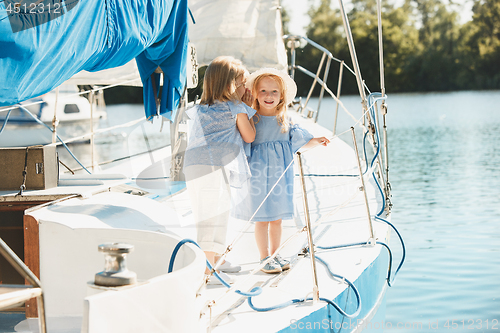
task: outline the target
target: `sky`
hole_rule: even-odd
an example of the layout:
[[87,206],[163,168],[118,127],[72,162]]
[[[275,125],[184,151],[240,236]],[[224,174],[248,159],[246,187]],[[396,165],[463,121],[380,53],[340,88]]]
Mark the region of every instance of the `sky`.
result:
[[[307,12],[311,4],[312,0],[281,0],[281,5],[285,7],[290,17],[289,29],[291,34],[305,35],[305,31],[304,27],[308,24],[309,20]],[[452,1],[457,5],[449,5],[461,14],[461,22],[462,24],[470,20],[472,15],[472,11],[473,0],[442,0],[448,3]],[[348,11],[349,0],[345,0],[344,5]],[[338,7],[338,1],[332,0],[332,5]],[[315,0],[313,1],[317,2],[319,1]]]

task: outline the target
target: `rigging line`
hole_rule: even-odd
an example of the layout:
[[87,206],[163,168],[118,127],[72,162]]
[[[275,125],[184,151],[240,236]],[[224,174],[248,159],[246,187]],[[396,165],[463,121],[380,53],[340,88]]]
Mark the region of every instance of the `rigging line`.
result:
[[1,135],[8,121],[12,110],[9,110],[7,116],[6,116],[3,124],[1,129],[0,130],[0,135]]
[[[222,263],[225,259],[227,255],[232,249],[236,243],[240,240],[244,233],[250,228],[251,222],[259,210],[270,195],[279,182],[283,177],[287,171],[293,164],[295,160],[292,160],[267,194],[253,214],[233,240],[227,247],[225,252],[221,255],[219,259],[215,264],[213,270],[215,271]],[[359,124],[368,110],[368,108],[364,113],[362,117],[358,121]],[[319,146],[320,145],[304,150],[304,152],[308,151],[315,148]],[[277,254],[282,247],[281,245],[275,254]],[[268,261],[275,257],[271,255]],[[262,263],[262,267],[268,262]],[[255,270],[256,273],[259,270]],[[302,229],[300,232],[304,231]],[[254,272],[251,273],[255,274]]]
[[401,235],[397,229],[393,224],[386,220],[378,216],[375,216],[375,220],[379,219],[378,220],[387,224],[395,231],[398,236],[399,237],[402,248],[402,256],[401,261],[396,270],[393,278],[392,280],[393,282],[396,277],[396,276],[403,264],[406,256],[406,248],[403,239]]
[[337,102],[338,102],[342,109],[355,121],[356,121],[356,119],[349,111],[344,105],[335,95],[323,82],[320,78],[315,78],[315,74],[314,74],[303,67],[301,66],[294,66],[298,69],[304,73],[312,77],[314,77],[320,85],[320,86],[324,87],[326,92]]
[[[368,108],[359,119],[355,120],[356,122],[351,126],[353,127],[357,125],[361,125],[359,126],[366,131],[367,131],[366,127],[363,125],[361,123],[366,114],[370,111],[369,110]],[[328,137],[329,139],[333,139],[337,137],[341,137],[339,136],[348,133],[346,132],[351,132],[351,129],[349,129],[342,132],[340,134],[336,134]],[[304,149],[300,152],[303,154],[311,150],[316,148],[321,145],[316,145],[316,146]]]
[[[60,97],[63,99],[70,98],[83,95],[92,92],[96,92],[118,86],[125,85],[132,82],[139,80],[140,80],[140,78],[136,78],[134,79],[127,80],[119,83],[113,84],[107,86],[103,86],[98,88],[94,88],[80,92],[66,95],[64,97]],[[17,106],[13,105],[14,106],[7,107],[0,109],[0,112],[2,112],[10,110],[17,108]],[[43,103],[43,100],[35,102],[29,103],[24,104],[24,106],[28,106],[35,105]]]
[[[306,230],[305,227],[302,227],[293,234],[282,243],[278,248],[275,253],[266,260],[258,265],[255,269],[251,271],[247,277],[241,281],[231,287],[222,295],[216,300],[216,304],[218,302],[227,295],[231,292],[235,290],[237,285],[240,285],[247,281],[252,276],[255,274],[271,260],[290,242],[295,238]],[[332,211],[328,213],[323,217],[325,218],[336,213],[339,210],[344,207],[349,203],[356,197],[361,193],[359,191],[355,192],[353,196],[337,207]],[[312,225],[312,229],[316,227],[322,222],[320,219]],[[239,233],[243,234],[247,229],[247,225],[246,224],[244,230]],[[225,252],[222,257],[226,257],[227,251]],[[237,242],[234,240],[232,246]],[[213,266],[217,268],[217,263]]]
[[[275,306],[264,308],[259,308],[254,306],[250,298],[260,295],[264,290],[260,287],[253,287],[250,292],[243,292],[240,290],[234,290],[235,286],[232,287],[223,279],[219,275],[212,267],[209,261],[206,259],[206,264],[216,277],[218,279],[222,282],[222,284],[228,288],[226,292],[223,296],[228,294],[229,290],[233,290],[240,295],[247,297],[248,305],[254,310],[260,312],[269,311],[286,307],[295,303],[301,303],[307,301],[313,300],[313,298],[294,299]],[[326,267],[328,273],[332,279],[339,278],[342,282],[346,282],[353,290],[357,299],[357,310],[352,314],[348,314],[343,310],[332,300],[324,298],[319,299],[333,306],[342,316],[352,318],[357,316],[361,309],[361,298],[357,289],[353,283],[343,276],[333,273],[328,263],[319,257],[315,258]],[[190,239],[183,239],[176,245],[170,258],[168,273],[172,273],[175,260],[180,247],[187,243],[191,243],[200,248],[196,242]],[[214,304],[218,304],[218,300],[211,303]],[[262,267],[266,264],[262,265]]]
[[323,216],[311,225],[313,226],[311,227],[315,228],[324,222],[324,218],[325,219],[335,214],[341,209],[345,207],[353,200],[359,195],[360,191],[356,191],[352,196],[336,207],[329,212],[325,213],[327,214]]
[[[331,250],[350,249],[348,248],[364,247],[368,245],[370,245],[370,243],[364,242],[359,242],[355,243],[349,243],[340,245],[328,246],[322,246],[318,245],[317,248],[326,251]],[[389,260],[387,277],[386,279],[389,287],[392,287],[392,282],[394,281],[395,277],[391,279],[393,256],[392,252],[390,248],[386,243],[378,241],[374,243],[383,246],[388,252],[389,256]]]
[[[168,273],[171,273],[173,270],[174,263],[178,252],[182,245],[186,243],[191,243],[201,249],[199,245],[194,241],[190,239],[184,239],[179,242],[178,242],[171,255],[168,268]],[[214,272],[216,277],[228,288],[230,288],[230,286],[225,280],[220,277],[218,273],[214,270],[207,258],[206,260],[206,264],[209,269]],[[251,292],[249,293],[238,290],[234,291],[239,294],[247,297],[259,295],[262,291],[261,287],[260,290],[254,291],[256,292]]]
[[[59,136],[60,135],[56,134],[57,139],[61,142],[64,147],[68,152],[83,169],[89,174],[91,174],[91,173],[76,157],[67,146],[64,142]],[[52,133],[54,131],[47,125],[40,120],[35,116],[28,110],[23,106],[19,104],[18,103],[18,107],[29,114],[35,121],[49,129]]]
[[[147,119],[145,118],[141,118],[134,120],[124,124],[114,126],[96,130],[92,133],[92,132],[87,133],[80,136],[69,139],[64,141],[66,143],[71,143],[71,142],[80,140],[93,134],[98,134],[116,129],[125,127],[129,127],[139,123],[147,121]],[[61,143],[57,143],[58,146]]]
[[[372,100],[374,95],[379,95],[382,97],[375,98],[368,109],[371,113],[374,121],[374,126],[376,135],[377,145],[377,151],[373,158],[371,162],[371,166],[372,168],[380,152],[380,137],[378,129],[378,124],[376,120],[375,114],[375,110],[374,105],[380,100],[386,101],[385,100],[387,97],[379,93],[373,93],[368,96],[368,101]],[[376,216],[380,216],[385,209],[386,203],[385,193],[384,193],[373,171],[372,176],[378,188],[382,198],[382,209],[378,212]]]
[[292,158],[292,160],[288,165],[275,183],[269,191],[258,207],[248,221],[247,221],[242,229],[236,236],[227,248],[225,252],[218,261],[215,265],[215,269],[217,269],[220,265],[227,254],[237,241],[239,241],[243,235],[249,228],[251,224],[251,222],[259,210],[275,188],[284,176],[288,170],[292,165],[293,165],[294,161]]
[[[133,157],[138,156],[149,153],[149,151],[145,151],[141,152],[133,154],[127,156],[121,157],[111,160],[103,162],[98,163],[97,165],[99,166],[108,164],[123,160]],[[152,152],[163,149],[170,146],[171,145],[166,145],[164,146],[163,146],[153,149]],[[73,169],[76,171],[81,170],[81,168],[76,168],[78,169]]]
[[[316,256],[316,260],[323,264],[325,266],[328,273],[332,279],[339,279],[348,284],[354,292],[357,300],[357,307],[355,312],[351,314],[347,314],[343,309],[332,300],[324,298],[319,298],[320,300],[325,302],[333,306],[343,317],[352,318],[358,316],[361,310],[362,306],[361,297],[358,290],[352,282],[346,278],[333,272],[328,263],[324,260]],[[284,308],[296,303],[301,303],[312,300],[314,299],[312,297],[297,299],[293,299],[280,304],[269,307],[261,308],[255,306],[252,301],[250,296],[247,300],[250,307],[254,310],[260,312],[265,312],[274,310]],[[251,290],[255,291],[257,287]]]
[[[315,48],[322,52],[327,54],[328,57],[337,62],[340,63],[343,61],[339,59],[334,57],[330,51],[323,47],[307,37],[303,36],[297,36],[299,35],[292,36],[288,35],[284,35],[282,39],[289,39],[287,38],[294,37],[299,38],[304,40]],[[355,71],[348,66],[344,60],[344,67],[349,71],[355,76],[356,75]],[[365,88],[368,93],[372,93],[371,92],[369,88],[363,80],[363,84],[364,90]],[[299,66],[294,66],[297,67]]]
[[[238,285],[242,284],[247,281],[250,277],[259,272],[261,268],[265,266],[269,261],[274,259],[274,258],[280,251],[283,248],[296,237],[305,231],[304,226],[298,230],[288,238],[281,244],[273,255],[269,256],[269,258],[263,262],[258,265],[255,269],[251,271],[247,277],[241,281],[238,282]],[[335,214],[339,210],[344,207],[357,196],[360,192],[356,192],[353,196],[343,203],[335,208],[333,211],[328,213],[325,218],[330,215]],[[228,294],[236,289],[236,284],[231,287],[222,295],[216,300],[216,304],[218,302]],[[311,226],[315,228],[321,223],[321,218],[319,221],[316,222]],[[244,227],[244,230],[240,232],[242,234],[248,229]],[[233,245],[236,244],[234,240]],[[222,255],[225,256],[227,252]],[[213,267],[217,267],[217,263],[216,265]]]
[[274,259],[281,249],[285,247],[289,243],[303,232],[305,231],[305,227],[299,229],[282,243],[275,252],[264,261],[258,264],[257,267],[252,270],[246,277],[242,279],[237,281],[233,286],[228,287],[229,289],[224,292],[216,301],[215,299],[216,305],[222,299],[228,295],[235,290],[238,285],[243,285],[247,281],[254,275],[260,271],[267,263]]

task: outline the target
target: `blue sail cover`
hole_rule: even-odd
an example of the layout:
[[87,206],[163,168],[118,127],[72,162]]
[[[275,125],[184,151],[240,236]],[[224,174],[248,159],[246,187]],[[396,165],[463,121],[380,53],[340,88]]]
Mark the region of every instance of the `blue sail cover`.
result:
[[[159,114],[172,118],[184,89],[186,79],[187,39],[187,0],[67,0],[21,1],[5,0],[0,3],[0,106],[12,105],[49,92],[82,70],[93,72],[123,65],[135,58],[137,63],[144,89],[144,104],[147,118]],[[159,66],[163,72],[163,89],[159,88],[159,74],[153,73]],[[161,99],[160,108],[156,106],[155,93]]]

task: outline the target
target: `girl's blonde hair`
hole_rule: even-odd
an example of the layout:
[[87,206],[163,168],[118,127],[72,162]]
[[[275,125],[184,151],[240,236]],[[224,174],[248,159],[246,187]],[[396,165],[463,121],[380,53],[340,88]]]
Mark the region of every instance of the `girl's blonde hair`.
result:
[[219,56],[212,61],[207,68],[204,76],[203,89],[200,104],[204,104],[211,105],[218,101],[224,102],[239,99],[236,93],[236,80],[240,77],[244,77],[248,72],[241,61],[230,56]]
[[[270,73],[265,73],[260,75],[255,79],[253,83],[252,91],[253,97],[258,95],[257,88],[259,84],[262,79],[267,77],[272,79],[278,84],[280,91],[280,100],[276,107],[276,116],[277,120],[280,125],[282,134],[288,131],[290,125],[286,114],[287,107],[285,102],[286,90],[286,85],[281,77]],[[255,98],[252,106],[255,110],[259,110],[260,106],[259,102],[257,98]],[[257,118],[256,124],[259,120]]]

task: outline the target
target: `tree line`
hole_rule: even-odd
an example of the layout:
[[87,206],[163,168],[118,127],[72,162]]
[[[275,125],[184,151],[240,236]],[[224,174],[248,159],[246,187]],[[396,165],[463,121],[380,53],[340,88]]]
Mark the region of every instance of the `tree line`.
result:
[[[500,89],[500,0],[474,0],[472,19],[464,24],[459,24],[459,13],[447,8],[441,0],[406,0],[399,6],[383,0],[382,13],[385,82],[388,92],[411,92]],[[350,24],[361,73],[366,84],[373,90],[380,90],[377,20],[377,0],[352,0],[352,8],[347,14]],[[329,50],[336,58],[345,60],[347,65],[353,69],[345,36],[340,10],[332,8],[330,0],[321,0],[317,6],[311,6],[309,12],[310,22],[306,29],[306,36]],[[297,53],[297,62],[307,68],[317,68],[319,51],[306,46]],[[343,94],[358,93],[354,77],[344,72],[342,90]],[[339,67],[332,63],[331,73],[328,85],[336,91]],[[283,11],[284,33],[288,32],[289,19],[285,7]],[[302,81],[311,79],[303,75],[296,75],[299,87]],[[307,91],[300,91],[299,95],[305,95]]]
[[[385,81],[387,92],[413,92],[500,89],[500,0],[474,0],[472,20],[463,24],[459,24],[459,14],[449,8],[440,0],[405,0],[401,5],[397,6],[390,2],[396,0],[383,0],[382,5],[382,15]],[[377,8],[376,0],[352,0],[348,16],[362,76],[370,89],[380,91],[379,61],[378,55]],[[347,66],[352,67],[341,16],[338,9],[332,9],[331,0],[321,0],[317,6],[312,5],[308,13],[310,22],[306,29],[306,36],[329,50],[336,58],[346,61]],[[117,87],[104,91],[107,103],[142,103],[142,89],[135,87]],[[319,52],[308,45],[298,51],[296,62],[309,69],[315,69],[319,62]],[[355,78],[344,71],[343,77],[342,94],[357,94]],[[336,92],[339,67],[332,63],[328,83],[329,88]],[[308,87],[311,81],[309,77],[298,73],[295,77],[299,87]],[[288,33],[289,18],[284,7],[282,13],[284,33]],[[201,85],[189,95],[201,95]],[[298,96],[305,96],[308,90],[298,91]]]

